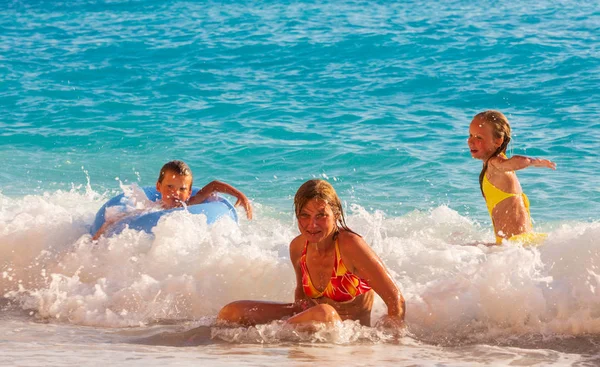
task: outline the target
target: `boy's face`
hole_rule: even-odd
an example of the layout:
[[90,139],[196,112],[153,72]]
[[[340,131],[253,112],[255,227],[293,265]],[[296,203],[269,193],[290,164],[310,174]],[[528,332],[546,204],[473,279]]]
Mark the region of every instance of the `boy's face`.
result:
[[181,206],[182,202],[186,202],[189,198],[191,193],[192,176],[186,176],[180,175],[171,171],[166,171],[163,178],[162,182],[156,182],[156,190],[161,193],[162,199],[163,207],[168,208],[173,208]]

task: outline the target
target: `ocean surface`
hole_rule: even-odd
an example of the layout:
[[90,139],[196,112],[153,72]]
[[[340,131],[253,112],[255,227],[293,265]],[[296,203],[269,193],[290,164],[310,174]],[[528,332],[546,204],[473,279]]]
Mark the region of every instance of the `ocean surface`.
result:
[[[595,2],[571,1],[396,2],[386,1],[241,1],[5,0],[0,3],[0,338],[0,365],[42,366],[53,365],[226,365],[265,366],[322,364],[472,366],[485,365],[600,365],[600,152],[600,10]],[[305,180],[317,177],[332,182],[344,204],[350,227],[364,236],[389,269],[407,300],[407,333],[400,338],[349,322],[308,335],[293,333],[278,323],[246,329],[219,329],[211,326],[220,307],[236,299],[292,300],[295,282],[287,244],[298,232],[292,213],[292,195]],[[181,212],[163,218],[151,234],[131,230],[93,243],[88,232],[98,208],[128,185],[153,186],[161,166],[171,159],[183,159],[193,168],[195,187],[217,179],[234,185],[251,199],[256,217],[249,222],[241,209],[239,226],[227,219],[208,227],[205,217]],[[536,248],[461,246],[474,241],[494,241],[491,225],[477,181],[482,162],[471,159],[466,142],[471,117],[485,109],[498,109],[508,116],[514,135],[508,153],[552,159],[558,170],[529,168],[517,174],[529,198],[536,229],[549,234],[544,245]],[[386,312],[385,304],[377,298],[372,316],[375,320]]]

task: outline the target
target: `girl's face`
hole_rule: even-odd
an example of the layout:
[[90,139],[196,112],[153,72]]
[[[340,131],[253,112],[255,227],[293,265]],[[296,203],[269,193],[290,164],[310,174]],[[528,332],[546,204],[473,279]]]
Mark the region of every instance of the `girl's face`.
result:
[[480,119],[475,119],[470,123],[468,143],[472,157],[476,159],[486,160],[501,146],[503,139],[494,137],[491,124],[487,123]]
[[324,240],[334,233],[337,229],[336,218],[329,204],[323,200],[317,199],[310,199],[304,206],[297,216],[299,229],[302,235],[307,239],[309,243],[318,243]]

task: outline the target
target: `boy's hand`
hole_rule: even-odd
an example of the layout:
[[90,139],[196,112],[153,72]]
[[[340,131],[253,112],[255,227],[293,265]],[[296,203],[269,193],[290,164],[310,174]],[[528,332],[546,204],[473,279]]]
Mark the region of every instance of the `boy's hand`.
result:
[[243,195],[238,196],[236,202],[234,206],[238,207],[236,206],[242,205],[244,208],[247,214],[247,218],[252,221],[252,209],[250,203],[248,199],[245,195],[241,194]]
[[532,158],[531,161],[531,165],[535,167],[542,167],[549,168],[555,170],[556,168],[556,163],[553,162],[549,160],[537,158]]

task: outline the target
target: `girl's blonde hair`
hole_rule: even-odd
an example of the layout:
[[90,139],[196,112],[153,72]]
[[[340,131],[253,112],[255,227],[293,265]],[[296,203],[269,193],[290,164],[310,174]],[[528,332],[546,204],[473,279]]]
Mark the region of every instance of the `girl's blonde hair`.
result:
[[311,199],[319,199],[329,204],[335,217],[338,228],[341,228],[352,233],[357,234],[347,226],[341,202],[333,186],[328,181],[317,179],[312,179],[302,184],[295,194],[294,201],[294,209],[297,218],[304,207]]
[[495,139],[501,138],[503,139],[502,144],[497,149],[484,163],[483,168],[479,176],[480,188],[483,196],[485,197],[482,187],[483,180],[488,167],[488,162],[490,158],[506,153],[507,147],[511,139],[511,129],[508,120],[504,114],[495,110],[487,110],[476,115],[474,118],[482,121],[491,126],[493,135]]

